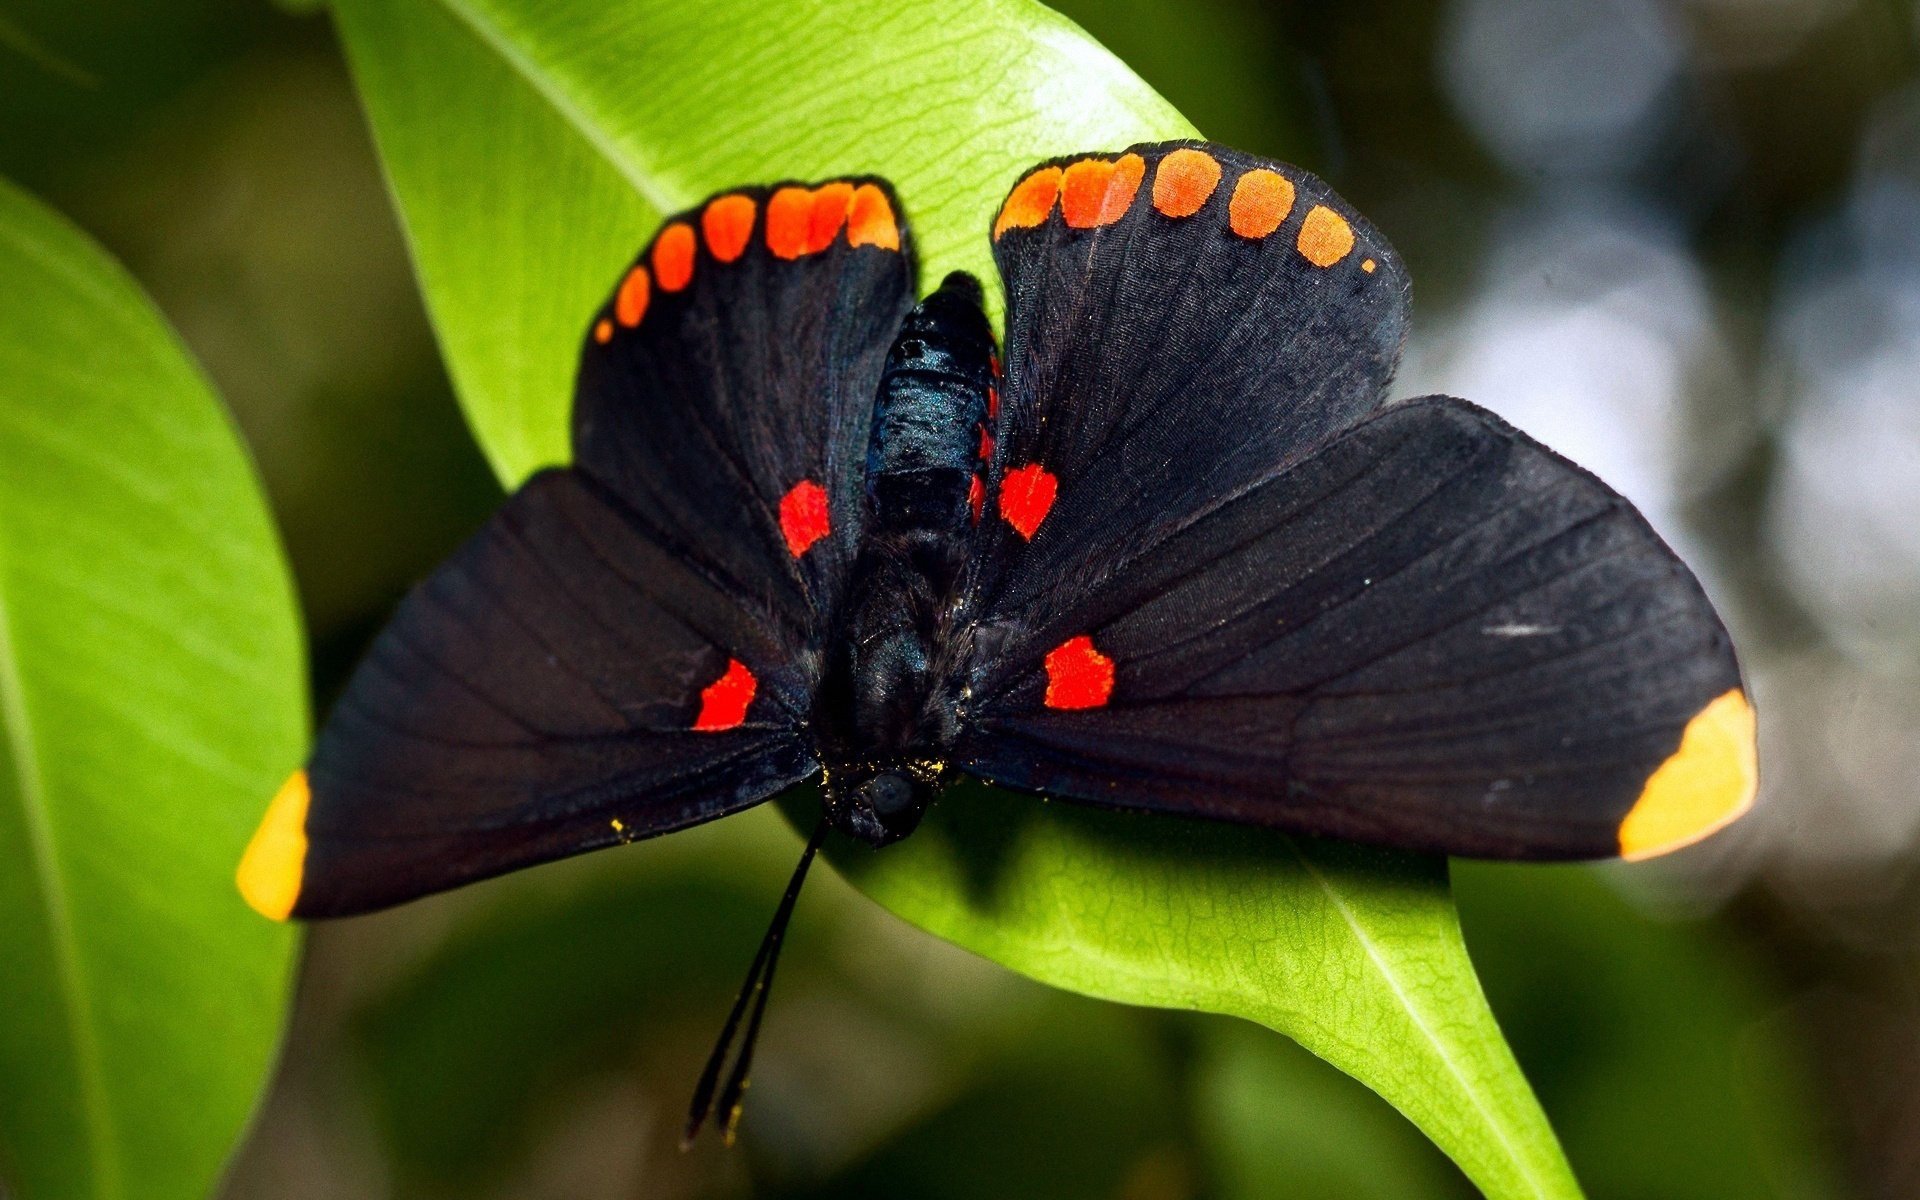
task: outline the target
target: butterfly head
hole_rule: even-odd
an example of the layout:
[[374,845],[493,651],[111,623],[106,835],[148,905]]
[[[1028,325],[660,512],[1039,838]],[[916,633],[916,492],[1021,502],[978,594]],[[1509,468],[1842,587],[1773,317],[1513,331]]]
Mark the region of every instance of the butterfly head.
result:
[[868,764],[830,773],[826,790],[828,817],[841,832],[880,848],[912,833],[943,786],[946,765],[937,762],[906,760]]

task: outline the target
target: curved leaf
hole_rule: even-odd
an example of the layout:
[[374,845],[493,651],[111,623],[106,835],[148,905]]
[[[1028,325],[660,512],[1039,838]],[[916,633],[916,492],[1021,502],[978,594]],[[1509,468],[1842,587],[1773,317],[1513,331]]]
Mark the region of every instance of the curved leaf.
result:
[[0,724],[0,1116],[0,1176],[19,1198],[189,1198],[207,1195],[258,1094],[278,1036],[294,939],[257,918],[234,895],[231,874],[265,794],[300,752],[305,737],[304,664],[290,582],[256,480],[228,419],[175,338],[130,279],[81,234],[10,186],[0,182]]
[[1547,1123],[1499,1032],[1468,958],[1440,860],[1203,821],[1147,818],[1031,799],[965,783],[942,798],[915,836],[879,854],[856,848],[833,859],[858,887],[909,921],[1041,981],[1116,1001],[1241,1015],[1286,1034],[1379,1092],[1433,1139],[1492,1198],[1580,1195]]
[[[496,468],[509,483],[566,454],[566,414],[580,322],[663,213],[742,181],[877,171],[894,180],[920,240],[927,279],[960,267],[992,280],[985,226],[1019,169],[1043,156],[1193,133],[1180,115],[1069,22],[1025,0],[955,5],[875,5],[839,0],[776,7],[750,0],[593,2],[585,0],[335,0],[335,11],[408,232],[431,312],[468,416]],[[863,889],[921,926],[1047,982],[1112,999],[1241,1014],[1289,1034],[1374,1087],[1422,1126],[1491,1196],[1577,1196],[1556,1142],[1494,1025],[1458,935],[1442,864],[1295,842],[1287,837],[1058,808],[972,788],[943,801],[921,835],[879,857],[836,856]]]

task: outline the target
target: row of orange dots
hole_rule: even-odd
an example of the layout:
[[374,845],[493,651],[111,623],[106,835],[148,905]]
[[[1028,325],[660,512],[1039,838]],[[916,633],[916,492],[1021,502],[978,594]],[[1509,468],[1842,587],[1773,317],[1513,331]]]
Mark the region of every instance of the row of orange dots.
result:
[[[1008,229],[1037,227],[1048,219],[1057,206],[1068,227],[1086,229],[1116,222],[1131,208],[1145,176],[1145,162],[1139,155],[1130,153],[1115,160],[1087,158],[1062,167],[1046,166],[1027,176],[1013,189],[995,223],[993,235],[997,241]],[[1218,189],[1224,171],[1218,159],[1201,149],[1179,148],[1162,157],[1155,170],[1151,196],[1155,209],[1167,217],[1184,218],[1197,214]],[[1253,168],[1238,176],[1229,202],[1228,219],[1232,232],[1249,239],[1264,238],[1277,230],[1294,208],[1297,189],[1285,175],[1267,168]],[[1356,240],[1350,222],[1326,205],[1314,205],[1303,218],[1296,240],[1297,251],[1316,268],[1329,268],[1348,257]],[[1378,264],[1368,257],[1359,266],[1371,274]]]
[[[699,234],[688,220],[672,220],[657,235],[646,262],[632,266],[616,291],[611,317],[601,317],[593,328],[595,342],[609,343],[617,329],[638,327],[649,306],[655,286],[668,294],[684,290],[693,280],[698,243],[703,235],[710,255],[721,264],[738,261],[751,242],[759,207],[752,195],[731,193],[711,199],[699,214]],[[901,245],[898,221],[885,191],[875,184],[832,181],[811,189],[798,186],[780,187],[767,199],[764,238],[767,250],[779,259],[792,260],[828,249],[845,228],[850,247],[870,246],[897,251]]]

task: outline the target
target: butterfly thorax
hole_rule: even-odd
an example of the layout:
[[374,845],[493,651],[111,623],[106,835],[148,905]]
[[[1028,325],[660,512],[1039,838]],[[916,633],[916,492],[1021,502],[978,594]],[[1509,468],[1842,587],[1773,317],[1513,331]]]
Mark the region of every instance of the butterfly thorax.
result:
[[840,653],[824,683],[816,727],[822,731],[828,813],[840,830],[878,846],[910,834],[947,776],[946,753],[957,733],[958,701],[938,652],[955,620],[960,579],[970,547],[993,376],[993,343],[973,277],[956,273],[906,318],[890,350],[876,399],[866,469],[867,518],[862,546],[854,568]]

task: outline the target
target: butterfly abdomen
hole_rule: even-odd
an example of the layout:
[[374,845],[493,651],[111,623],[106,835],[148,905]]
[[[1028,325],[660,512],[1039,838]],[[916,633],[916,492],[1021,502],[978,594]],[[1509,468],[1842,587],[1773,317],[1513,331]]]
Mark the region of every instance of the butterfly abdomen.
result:
[[992,386],[993,338],[981,307],[980,285],[970,276],[956,272],[906,318],[888,354],[877,397],[867,459],[867,490],[875,531],[936,531],[955,535],[951,540],[963,547],[972,518],[971,498],[991,435],[988,399]]

